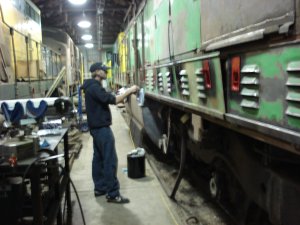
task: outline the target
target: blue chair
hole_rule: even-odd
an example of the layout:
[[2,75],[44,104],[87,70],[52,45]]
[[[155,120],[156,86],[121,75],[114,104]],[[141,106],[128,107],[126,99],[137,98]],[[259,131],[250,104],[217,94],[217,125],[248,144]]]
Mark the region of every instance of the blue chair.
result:
[[1,108],[3,113],[6,120],[7,121],[13,124],[19,123],[20,121],[24,116],[24,109],[21,103],[20,102],[16,102],[14,107],[11,111],[9,108],[8,104],[5,102],[4,101],[1,105]]
[[43,100],[40,102],[38,107],[36,108],[31,100],[28,100],[26,103],[27,115],[32,118],[39,119],[43,117],[48,107],[47,102]]

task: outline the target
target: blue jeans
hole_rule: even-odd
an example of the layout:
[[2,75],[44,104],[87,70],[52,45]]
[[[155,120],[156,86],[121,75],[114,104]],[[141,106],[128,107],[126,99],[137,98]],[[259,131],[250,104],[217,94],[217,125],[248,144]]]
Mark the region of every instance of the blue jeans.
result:
[[94,190],[100,192],[107,193],[108,196],[113,197],[120,195],[119,191],[120,185],[119,187],[119,182],[117,176],[117,168],[118,160],[115,148],[115,141],[113,133],[110,127],[103,127],[101,128],[89,130],[93,138],[93,145],[94,151],[92,165],[92,174],[94,185]]

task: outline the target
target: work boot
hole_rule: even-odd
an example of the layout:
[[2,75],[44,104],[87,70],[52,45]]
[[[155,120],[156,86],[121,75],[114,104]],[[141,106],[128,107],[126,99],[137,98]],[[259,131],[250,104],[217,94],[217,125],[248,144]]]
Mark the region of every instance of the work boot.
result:
[[106,199],[107,197],[107,202],[112,203],[117,203],[122,204],[129,203],[130,201],[129,199],[120,195],[113,197],[107,196]]

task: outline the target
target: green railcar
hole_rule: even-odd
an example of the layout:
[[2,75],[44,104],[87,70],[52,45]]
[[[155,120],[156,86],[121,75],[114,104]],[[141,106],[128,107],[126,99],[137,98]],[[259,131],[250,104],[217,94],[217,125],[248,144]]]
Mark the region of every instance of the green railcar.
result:
[[[128,46],[127,70],[131,77],[130,83],[138,84],[145,89],[145,102],[141,109],[133,96],[127,105],[132,117],[130,124],[137,145],[143,145],[144,135],[161,149],[162,154],[178,154],[183,137],[186,137],[186,147],[195,158],[205,163],[211,170],[210,184],[212,197],[223,201],[219,203],[237,208],[242,204],[243,208],[238,216],[242,224],[298,224],[298,216],[300,212],[300,190],[299,175],[294,175],[300,164],[300,77],[299,0],[260,0],[247,1],[243,0],[221,1],[199,0],[186,1],[172,0],[148,0],[143,3],[128,26],[126,34]],[[226,196],[226,204],[220,196],[230,190],[244,195],[240,198],[233,196]],[[235,181],[228,180],[229,176]]]

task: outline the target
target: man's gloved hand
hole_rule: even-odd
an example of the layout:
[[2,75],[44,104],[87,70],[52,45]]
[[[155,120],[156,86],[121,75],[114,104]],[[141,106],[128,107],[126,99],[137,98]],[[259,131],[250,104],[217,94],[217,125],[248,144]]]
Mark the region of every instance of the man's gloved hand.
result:
[[130,87],[130,92],[133,93],[137,93],[135,92],[139,91],[140,88],[136,85],[132,85],[134,86]]
[[137,85],[133,85],[133,86],[127,89],[126,88],[126,92],[122,94],[116,96],[116,104],[117,104],[121,102],[128,96],[131,94],[135,93],[139,91],[139,87]]

